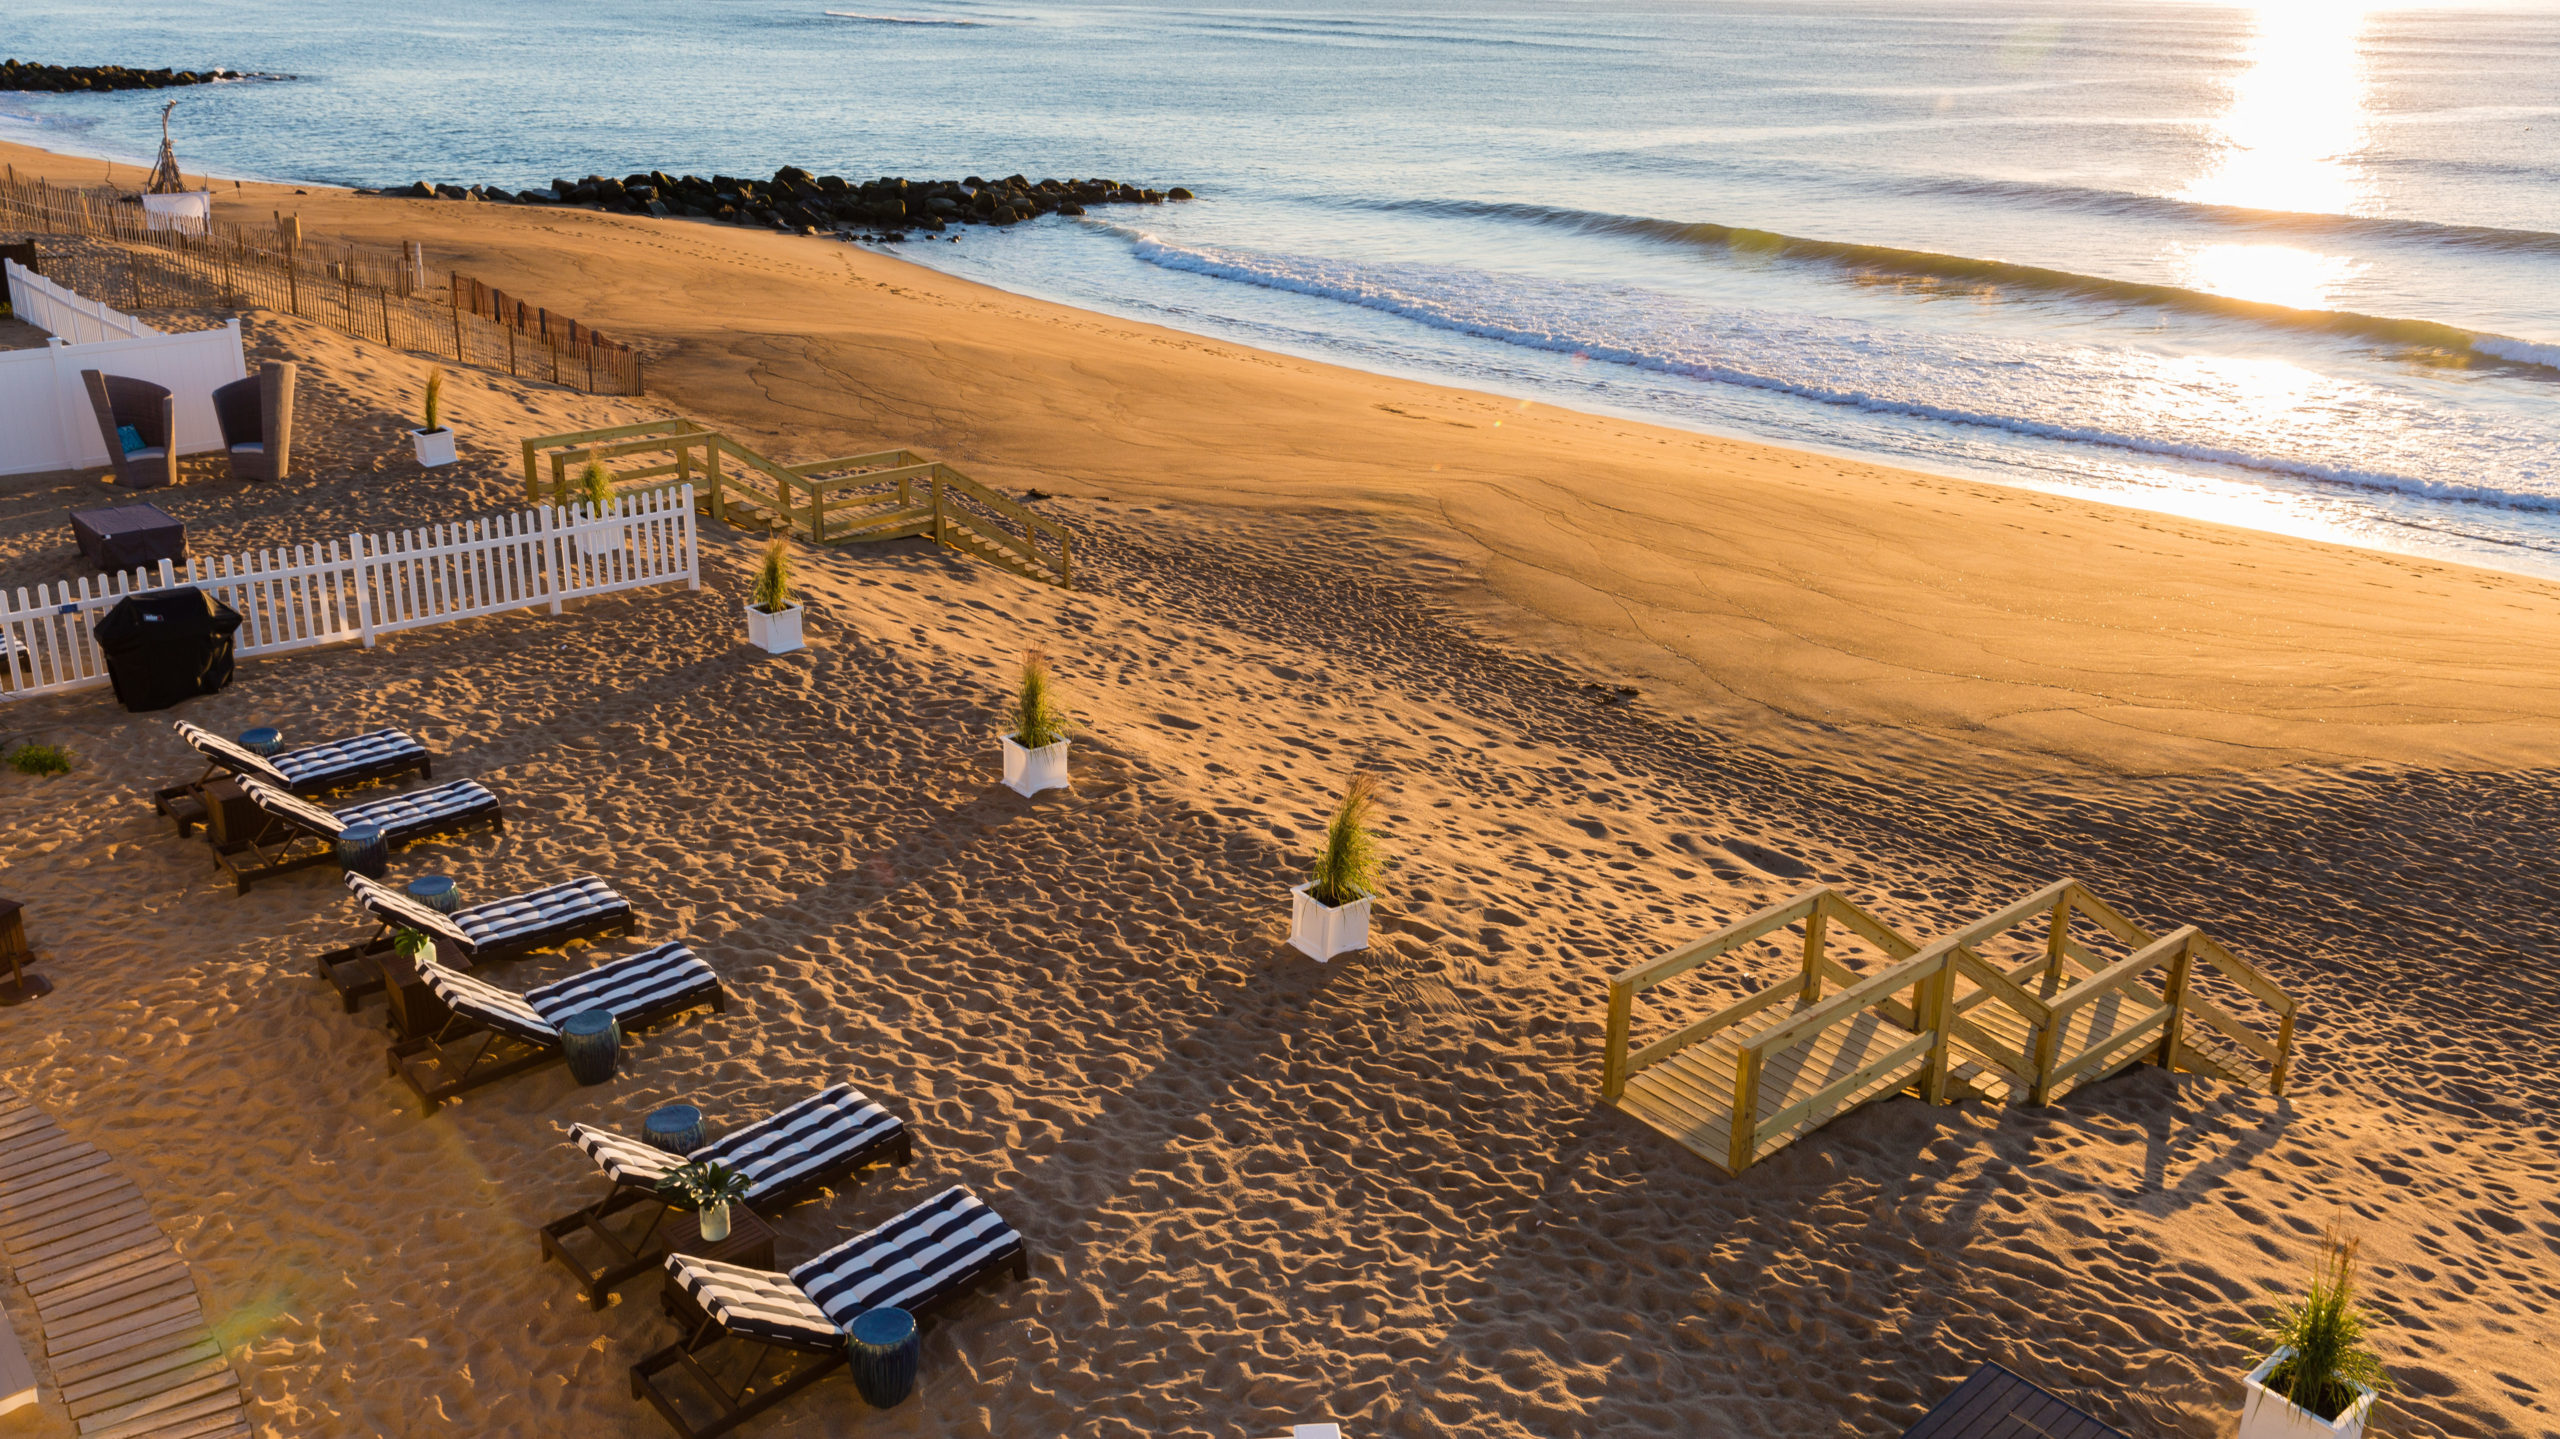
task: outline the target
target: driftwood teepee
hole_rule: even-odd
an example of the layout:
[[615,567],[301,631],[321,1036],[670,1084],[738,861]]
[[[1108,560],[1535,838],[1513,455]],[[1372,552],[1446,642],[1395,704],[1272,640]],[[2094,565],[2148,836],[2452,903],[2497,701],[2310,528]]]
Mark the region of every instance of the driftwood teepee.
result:
[[157,161],[145,185],[145,192],[152,194],[175,194],[184,192],[187,188],[180,173],[169,131],[169,119],[177,101],[174,97],[163,106],[163,137]]

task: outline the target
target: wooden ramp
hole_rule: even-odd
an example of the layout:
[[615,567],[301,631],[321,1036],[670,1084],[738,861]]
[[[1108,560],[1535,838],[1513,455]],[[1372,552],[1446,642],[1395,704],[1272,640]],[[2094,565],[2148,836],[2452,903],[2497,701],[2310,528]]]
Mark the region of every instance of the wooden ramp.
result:
[[616,494],[694,484],[701,509],[722,522],[786,529],[817,544],[845,544],[921,536],[1019,575],[1064,586],[1073,583],[1073,537],[1064,527],[942,463],[902,449],[788,465],[772,461],[728,436],[689,419],[670,419],[614,428],[522,440],[523,471],[529,502],[567,506],[585,499],[581,477],[590,461],[603,461],[611,471]]
[[[1926,946],[1916,945],[1835,890],[1819,886],[1611,980],[1602,1097],[1734,1174],[1850,1109],[1907,1091],[1933,1103],[1972,1097],[2042,1104],[2143,1060],[2238,1082],[2254,1082],[2262,1061],[2270,1090],[2282,1094],[2289,1069],[2296,1003],[2257,970],[2191,926],[2156,938],[2075,881],[2064,880]],[[1631,1050],[1634,1000],[1644,992],[1770,936],[1801,934],[1794,974],[1657,1041]],[[1981,952],[1991,941],[2040,918],[2046,923],[2041,953],[2025,962],[1994,963]],[[2198,979],[2208,971],[2266,1010],[2274,1033],[2267,1036],[2200,991]],[[1882,952],[1886,967],[1870,976],[1850,971],[1827,952],[1834,925]],[[2085,921],[2132,952],[2110,962],[2072,935],[2074,921]]]
[[207,1328],[192,1276],[154,1221],[139,1189],[99,1149],[75,1140],[13,1092],[0,1087],[0,1249],[36,1307],[51,1382],[84,1439],[230,1439],[251,1433],[236,1377]]

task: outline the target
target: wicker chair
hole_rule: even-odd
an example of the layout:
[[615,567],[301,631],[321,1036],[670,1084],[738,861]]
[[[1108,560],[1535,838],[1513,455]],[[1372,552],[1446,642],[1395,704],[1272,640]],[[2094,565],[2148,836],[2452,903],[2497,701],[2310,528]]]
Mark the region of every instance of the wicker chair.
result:
[[215,388],[211,398],[228,457],[232,478],[240,480],[280,480],[286,477],[290,462],[294,394],[299,368],[292,362],[270,362],[263,364],[258,375]]
[[[168,389],[144,380],[85,370],[81,372],[118,485],[139,490],[173,485],[178,477],[174,444],[174,397]],[[127,451],[119,435],[121,428],[135,429],[141,440],[140,447]]]

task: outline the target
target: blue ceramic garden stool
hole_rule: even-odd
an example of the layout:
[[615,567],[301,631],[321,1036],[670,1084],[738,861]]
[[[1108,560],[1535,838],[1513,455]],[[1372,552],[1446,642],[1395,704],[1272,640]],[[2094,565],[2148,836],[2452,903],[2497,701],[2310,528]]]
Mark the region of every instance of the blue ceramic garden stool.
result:
[[406,889],[408,895],[433,909],[450,915],[459,908],[460,897],[454,880],[448,876],[436,875],[421,875],[409,882]]
[[853,1321],[848,1342],[850,1369],[857,1388],[867,1402],[878,1408],[894,1407],[912,1394],[917,1375],[920,1351],[917,1325],[907,1310],[892,1306],[866,1310]]
[[335,842],[336,857],[344,870],[377,880],[386,876],[388,868],[388,844],[383,832],[377,825],[359,824],[348,826],[340,831]]
[[261,726],[242,731],[237,737],[237,742],[260,757],[271,757],[283,748],[283,738],[278,728]]
[[672,1105],[653,1111],[644,1122],[644,1139],[655,1148],[683,1156],[701,1147],[704,1141],[704,1122],[702,1110],[693,1105]]
[[569,1016],[561,1025],[562,1046],[571,1075],[583,1086],[608,1082],[615,1076],[620,1036],[617,1020],[609,1011],[591,1010]]

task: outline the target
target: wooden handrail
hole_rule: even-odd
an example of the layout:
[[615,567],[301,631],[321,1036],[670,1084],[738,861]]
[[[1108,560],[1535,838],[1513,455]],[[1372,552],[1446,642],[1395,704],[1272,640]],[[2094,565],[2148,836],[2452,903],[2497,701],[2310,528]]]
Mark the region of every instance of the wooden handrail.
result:
[[1609,981],[1613,989],[1623,987],[1636,994],[1813,913],[1828,888],[1817,885],[1791,898],[1767,907],[1707,937],[1689,943],[1660,958],[1621,971]]
[[2057,1024],[2067,1022],[2068,1016],[2082,1006],[2129,983],[2148,970],[2175,959],[2198,931],[2192,926],[2186,926],[2145,946],[2129,957],[2080,982],[2052,1002],[2051,1010]]

